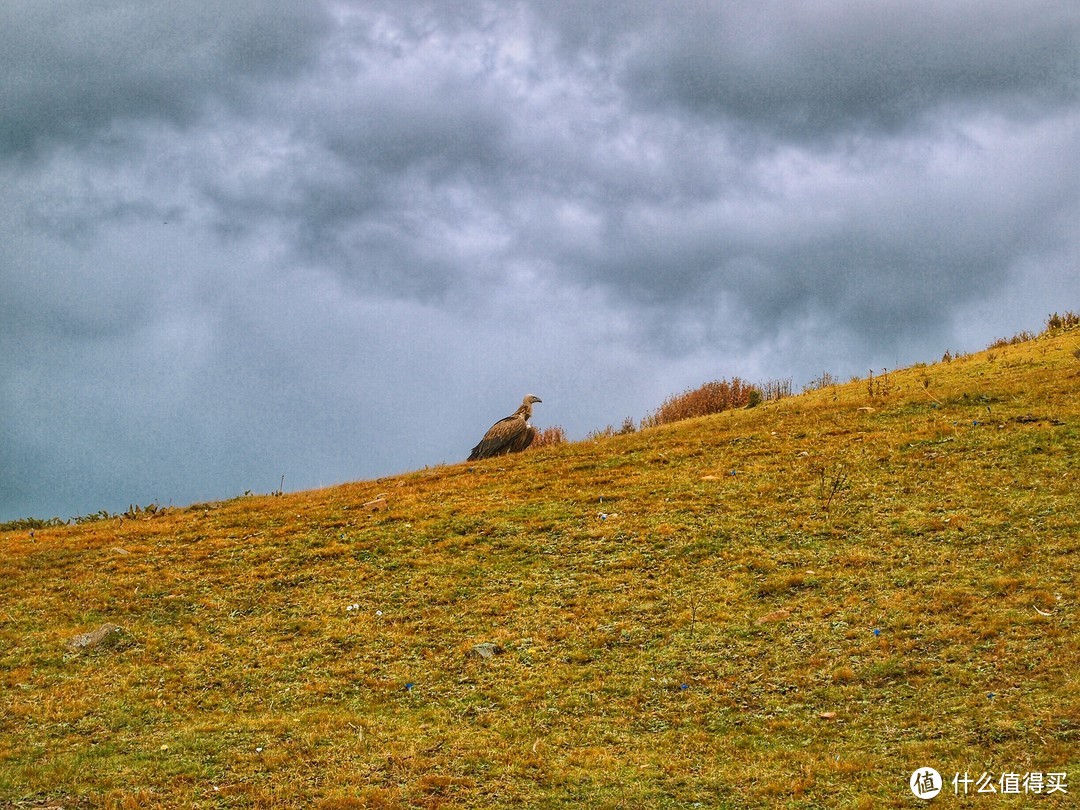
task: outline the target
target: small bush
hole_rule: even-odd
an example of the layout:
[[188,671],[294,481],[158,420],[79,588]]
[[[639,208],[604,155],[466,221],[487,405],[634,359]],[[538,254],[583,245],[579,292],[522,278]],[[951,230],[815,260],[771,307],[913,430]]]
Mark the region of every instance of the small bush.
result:
[[987,348],[993,350],[1015,345],[1033,340],[1038,336],[1025,330],[1009,338],[999,338],[994,340]]
[[760,394],[764,402],[769,402],[776,401],[793,395],[792,378],[786,378],[782,380],[769,380],[758,384],[755,388]]
[[97,512],[85,515],[75,516],[72,520],[77,524],[83,524],[107,520],[108,520],[117,516],[105,510],[100,510]]
[[58,517],[48,519],[26,518],[0,523],[0,531],[15,531],[30,530],[62,526],[67,525],[66,521],[62,520]]
[[560,426],[550,426],[538,432],[531,446],[532,449],[557,446],[567,443],[567,439],[564,429]]
[[823,390],[839,384],[839,380],[827,371],[823,371],[821,376],[813,379],[803,387],[804,392]]
[[722,380],[707,383],[699,388],[671,397],[656,411],[641,419],[641,428],[653,427],[678,421],[717,413],[727,410],[746,407],[754,387],[736,377],[730,381]]
[[[637,429],[631,417],[626,417],[623,422],[621,427],[617,429],[610,424],[601,429],[593,431],[587,436],[587,440],[595,440],[613,437],[619,435],[625,435],[634,433]],[[646,426],[643,420],[642,427]]]
[[1047,332],[1052,332],[1071,329],[1080,326],[1080,314],[1070,311],[1068,311],[1063,314],[1053,313],[1047,318]]

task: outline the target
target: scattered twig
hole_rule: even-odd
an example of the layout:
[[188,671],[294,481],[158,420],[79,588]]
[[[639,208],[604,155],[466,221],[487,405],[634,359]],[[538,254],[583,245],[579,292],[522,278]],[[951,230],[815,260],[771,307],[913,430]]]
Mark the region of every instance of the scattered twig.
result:
[[848,481],[848,476],[842,464],[838,462],[830,467],[822,466],[819,471],[819,495],[822,513],[828,515],[834,502],[847,487]]

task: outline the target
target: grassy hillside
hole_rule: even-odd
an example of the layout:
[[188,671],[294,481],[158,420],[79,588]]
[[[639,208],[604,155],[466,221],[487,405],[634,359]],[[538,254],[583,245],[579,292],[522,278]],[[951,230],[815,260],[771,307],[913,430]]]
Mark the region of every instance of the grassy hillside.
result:
[[[1075,330],[971,356],[638,433],[295,495],[255,497],[75,526],[0,533],[0,806],[106,807],[569,807],[920,806],[907,786],[913,769],[932,765],[946,777],[1066,772],[1069,793],[1039,794],[1041,807],[1068,807],[1080,793],[1080,642],[1077,589],[1080,543],[1080,332]],[[68,639],[108,622],[124,629],[101,648],[70,652]],[[1002,797],[976,796],[973,782],[967,804],[997,807]],[[936,804],[963,806],[949,783]],[[472,649],[485,641],[503,651],[486,658]]]

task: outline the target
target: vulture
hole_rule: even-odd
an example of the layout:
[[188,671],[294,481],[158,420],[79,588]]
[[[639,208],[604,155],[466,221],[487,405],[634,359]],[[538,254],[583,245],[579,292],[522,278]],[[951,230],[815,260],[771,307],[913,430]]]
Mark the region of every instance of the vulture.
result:
[[532,404],[542,402],[539,398],[531,394],[524,397],[522,404],[515,413],[496,422],[487,432],[479,443],[472,450],[467,461],[474,461],[524,450],[530,446],[536,435],[536,430],[528,422],[532,412]]

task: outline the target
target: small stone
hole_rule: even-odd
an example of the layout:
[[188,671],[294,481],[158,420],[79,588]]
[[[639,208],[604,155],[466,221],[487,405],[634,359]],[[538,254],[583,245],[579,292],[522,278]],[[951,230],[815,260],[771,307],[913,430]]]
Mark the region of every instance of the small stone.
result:
[[117,646],[126,636],[124,629],[114,624],[105,624],[93,631],[75,636],[67,641],[67,647],[70,652],[76,653],[97,648],[112,648]]
[[503,648],[497,644],[492,642],[483,642],[473,646],[469,652],[469,656],[485,659],[491,658],[504,652]]

